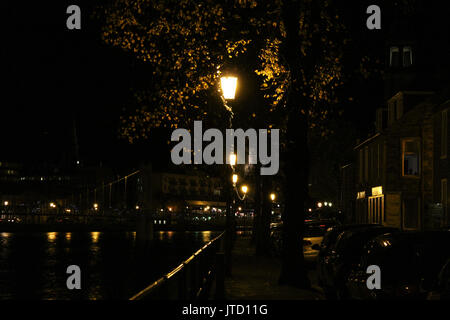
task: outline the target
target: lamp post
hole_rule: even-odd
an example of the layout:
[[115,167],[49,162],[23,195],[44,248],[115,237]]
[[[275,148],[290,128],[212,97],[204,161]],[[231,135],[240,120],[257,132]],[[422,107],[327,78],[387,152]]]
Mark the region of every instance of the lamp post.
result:
[[[226,217],[225,252],[225,272],[229,277],[231,274],[231,254],[235,232],[235,224],[233,204],[234,200],[233,191],[236,187],[237,180],[237,176],[235,173],[236,157],[235,153],[231,153],[228,160],[231,168],[232,180],[232,186],[228,178],[228,170],[226,170],[227,174],[226,182],[228,186],[227,190],[229,190],[227,204]],[[237,78],[233,76],[223,76],[220,80],[222,101],[224,106],[230,114],[229,123],[229,128],[232,128],[232,120],[234,115],[232,109],[227,105],[227,100],[234,100],[237,86]]]

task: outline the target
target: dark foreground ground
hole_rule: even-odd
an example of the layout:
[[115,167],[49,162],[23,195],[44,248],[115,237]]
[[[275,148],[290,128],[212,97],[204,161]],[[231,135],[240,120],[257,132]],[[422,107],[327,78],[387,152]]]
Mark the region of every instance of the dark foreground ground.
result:
[[225,281],[226,293],[226,298],[232,300],[321,300],[325,299],[320,289],[316,284],[314,266],[312,266],[309,275],[312,285],[312,290],[305,290],[287,286],[282,286],[278,285],[278,278],[281,268],[281,263],[279,259],[275,257],[260,257],[256,256],[254,247],[250,241],[250,237],[246,235],[238,235],[235,244],[233,251],[232,270],[232,276]]

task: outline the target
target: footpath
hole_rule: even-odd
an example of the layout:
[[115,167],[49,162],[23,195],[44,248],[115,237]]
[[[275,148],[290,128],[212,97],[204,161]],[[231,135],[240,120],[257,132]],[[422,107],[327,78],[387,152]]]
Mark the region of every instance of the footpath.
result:
[[235,242],[232,254],[232,268],[231,272],[232,276],[225,279],[226,300],[323,300],[324,296],[314,283],[314,271],[310,271],[308,275],[310,278],[313,288],[310,290],[306,290],[284,285],[278,285],[278,278],[281,268],[281,261],[275,257],[259,257],[255,255],[255,247],[251,244],[249,236],[238,235]]

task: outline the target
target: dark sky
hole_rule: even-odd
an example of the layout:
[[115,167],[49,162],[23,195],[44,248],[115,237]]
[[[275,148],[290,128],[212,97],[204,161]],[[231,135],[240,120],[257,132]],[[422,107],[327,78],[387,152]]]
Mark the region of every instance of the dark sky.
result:
[[[76,128],[81,159],[86,161],[123,162],[131,158],[156,158],[166,161],[168,154],[165,150],[158,154],[142,154],[142,149],[128,147],[117,139],[117,125],[122,109],[129,100],[131,87],[137,82],[145,81],[147,71],[135,64],[133,59],[118,49],[110,48],[101,43],[99,28],[89,17],[93,6],[99,1],[63,1],[54,2],[42,1],[2,1],[0,5],[2,16],[1,75],[4,80],[1,86],[0,145],[0,160],[63,159],[74,155],[74,127]],[[345,12],[345,19],[362,45],[375,50],[383,50],[384,32],[368,32],[365,26],[365,9],[370,2],[363,1],[350,2]],[[377,101],[371,97],[380,97],[379,88],[367,86],[360,89],[372,104],[359,112],[349,112],[351,121],[363,129],[372,120]],[[82,12],[82,30],[66,30],[66,7],[71,4],[80,5]]]
[[116,127],[121,111],[127,100],[133,77],[133,69],[129,58],[121,51],[108,48],[100,42],[98,26],[94,25],[88,17],[92,11],[87,1],[76,2],[82,9],[82,30],[66,30],[66,8],[72,2],[62,1],[58,4],[54,2],[30,2],[26,5],[11,2],[7,4],[2,3],[2,13],[8,12],[4,21],[6,32],[1,49],[2,78],[6,80],[2,86],[2,111],[0,120],[1,158],[13,160],[38,159],[57,159],[74,152],[74,122],[77,133],[81,158],[88,160],[105,160],[121,154],[117,146]]

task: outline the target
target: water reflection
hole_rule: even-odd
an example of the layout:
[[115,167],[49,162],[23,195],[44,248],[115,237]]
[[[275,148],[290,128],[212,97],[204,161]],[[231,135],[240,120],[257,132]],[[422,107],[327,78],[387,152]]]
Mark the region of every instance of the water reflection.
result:
[[[80,299],[127,299],[176,266],[201,247],[215,235],[211,232],[183,232],[166,231],[154,233],[154,241],[147,246],[142,246],[136,239],[136,232],[56,232],[0,233],[0,299],[15,299],[40,300],[61,299],[65,300]],[[66,272],[68,265],[79,265],[82,271],[82,290],[67,290],[66,284],[67,276]]]
[[47,234],[47,238],[49,242],[54,242],[56,238],[57,234],[56,232],[48,232]]
[[92,241],[93,243],[97,243],[99,239],[100,232],[91,232]]
[[203,231],[202,234],[202,238],[204,242],[209,242],[211,239],[211,231]]

